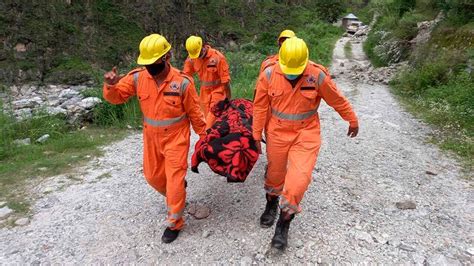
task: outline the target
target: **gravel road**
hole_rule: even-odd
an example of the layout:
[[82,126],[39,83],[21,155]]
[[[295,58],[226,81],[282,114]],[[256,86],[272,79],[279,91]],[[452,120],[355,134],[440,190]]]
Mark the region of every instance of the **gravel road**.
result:
[[[362,263],[397,264],[402,263],[435,265],[446,264],[474,264],[473,226],[474,211],[472,182],[462,178],[459,163],[452,157],[426,141],[431,129],[405,111],[390,93],[387,86],[379,84],[371,85],[351,81],[339,73],[356,64],[367,64],[359,42],[353,42],[353,59],[344,58],[343,46],[351,38],[344,38],[337,42],[332,70],[336,75],[335,81],[352,103],[360,119],[360,136],[353,140],[346,137],[347,125],[333,110],[325,105],[320,108],[323,143],[312,183],[302,203],[303,211],[293,222],[290,229],[289,247],[285,253],[278,253],[268,248],[274,229],[260,229],[258,218],[264,207],[263,176],[266,160],[263,155],[244,184],[227,184],[224,178],[212,173],[207,166],[201,164],[200,175],[188,172],[188,203],[201,203],[211,208],[211,214],[207,219],[197,220],[186,214],[187,226],[173,244],[162,244],[160,238],[165,225],[166,209],[163,198],[149,187],[142,176],[142,142],[140,133],[133,134],[121,141],[104,148],[105,156],[91,160],[85,167],[78,168],[73,178],[64,176],[52,177],[31,192],[44,195],[33,205],[33,214],[28,225],[0,229],[0,263],[134,263],[208,263],[231,264],[274,263]],[[193,135],[193,143],[198,139]]]

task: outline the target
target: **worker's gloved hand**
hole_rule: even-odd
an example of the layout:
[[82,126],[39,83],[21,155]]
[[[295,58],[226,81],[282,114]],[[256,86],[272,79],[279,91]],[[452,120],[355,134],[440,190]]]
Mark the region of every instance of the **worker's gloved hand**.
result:
[[108,84],[109,85],[115,85],[122,77],[121,75],[120,77],[117,71],[117,68],[114,66],[112,70],[104,74],[104,82]]
[[358,135],[359,127],[352,127],[350,125],[348,131],[347,136],[348,136],[352,138],[356,137]]
[[258,153],[261,154],[262,154],[261,142],[260,140],[256,140],[255,142],[257,149]]

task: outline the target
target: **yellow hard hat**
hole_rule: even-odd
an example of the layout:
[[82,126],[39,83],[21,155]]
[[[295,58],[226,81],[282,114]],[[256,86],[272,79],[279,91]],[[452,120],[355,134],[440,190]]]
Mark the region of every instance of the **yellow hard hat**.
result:
[[303,39],[295,37],[291,37],[284,41],[279,51],[279,64],[283,73],[290,75],[299,75],[304,72],[309,59],[309,52],[306,44]]
[[142,65],[148,65],[153,64],[157,60],[167,53],[171,48],[171,46],[167,40],[162,35],[156,34],[152,34],[143,38],[139,46],[140,54],[137,60],[137,64]]
[[198,58],[202,48],[202,41],[201,37],[195,36],[190,36],[186,41],[186,49],[188,52],[190,58],[193,59]]
[[283,30],[280,34],[278,38],[278,40],[282,38],[287,38],[296,37],[296,35],[292,30],[286,29],[287,30]]

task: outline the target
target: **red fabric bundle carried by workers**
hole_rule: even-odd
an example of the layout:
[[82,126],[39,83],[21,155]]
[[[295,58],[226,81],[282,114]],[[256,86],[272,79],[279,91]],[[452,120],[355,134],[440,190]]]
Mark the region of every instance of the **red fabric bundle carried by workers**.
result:
[[255,141],[252,136],[252,122],[253,106],[251,101],[244,99],[235,99],[230,101],[226,99],[217,103],[211,110],[216,117],[216,121],[212,127],[207,130],[207,135],[204,139],[197,141],[191,163],[192,164],[191,171],[198,173],[198,166],[202,161],[207,162],[210,168],[217,174],[227,177],[227,182],[244,182],[259,157]]

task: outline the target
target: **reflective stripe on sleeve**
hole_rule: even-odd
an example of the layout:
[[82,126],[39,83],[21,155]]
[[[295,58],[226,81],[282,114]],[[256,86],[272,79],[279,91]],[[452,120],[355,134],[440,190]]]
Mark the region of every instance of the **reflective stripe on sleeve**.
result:
[[138,82],[139,72],[135,72],[133,75],[133,79],[134,83],[135,91],[137,90]]
[[318,84],[319,86],[323,83],[326,76],[324,72],[322,71],[321,70],[318,78]]
[[181,91],[183,95],[186,89],[190,83],[190,81],[186,78],[184,78],[181,84]]
[[272,69],[274,68],[270,67],[268,69],[267,67],[264,71],[267,79],[269,82],[272,73]]

